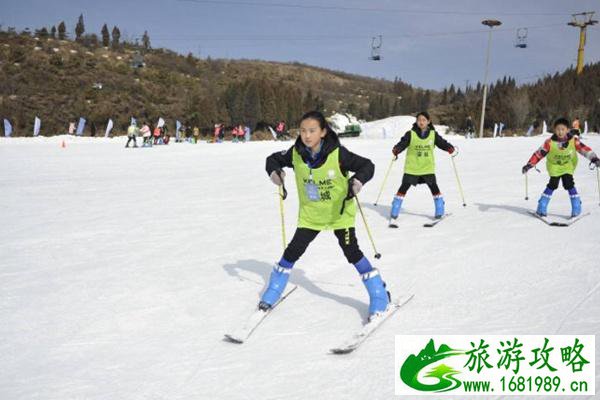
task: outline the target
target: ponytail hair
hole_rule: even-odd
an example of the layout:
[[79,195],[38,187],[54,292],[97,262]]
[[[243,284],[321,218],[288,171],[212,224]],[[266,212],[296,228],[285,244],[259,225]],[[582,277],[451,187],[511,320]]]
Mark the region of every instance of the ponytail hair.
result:
[[321,129],[326,129],[327,133],[326,132],[326,136],[330,134],[337,136],[337,134],[331,127],[321,112],[316,110],[315,110],[307,112],[303,115],[300,122],[309,119],[317,120]]

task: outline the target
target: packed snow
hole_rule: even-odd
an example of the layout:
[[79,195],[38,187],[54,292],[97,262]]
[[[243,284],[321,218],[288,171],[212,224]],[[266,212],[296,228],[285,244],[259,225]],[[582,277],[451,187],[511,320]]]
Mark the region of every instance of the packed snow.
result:
[[[393,138],[398,139],[407,131],[411,129],[415,121],[415,117],[409,116],[392,116],[385,119],[362,123],[361,126],[362,131],[360,137],[366,139],[384,139]],[[449,132],[449,127],[444,125],[438,125],[434,125],[437,132],[444,134]]]
[[[244,345],[223,342],[223,335],[238,326],[255,307],[274,263],[281,255],[282,249],[277,191],[264,172],[265,156],[290,146],[292,142],[275,142],[175,144],[137,149],[123,149],[126,138],[103,139],[66,137],[0,140],[0,275],[0,399],[390,399],[394,397],[394,334],[600,334],[599,201],[596,173],[581,159],[575,178],[588,217],[567,228],[549,227],[529,215],[547,181],[546,171],[529,173],[530,201],[525,201],[524,178],[520,170],[543,137],[470,140],[447,136],[461,150],[456,160],[468,207],[463,208],[449,155],[437,151],[437,178],[452,216],[431,230],[422,226],[433,214],[433,202],[426,186],[410,189],[396,231],[386,227],[391,200],[401,181],[404,155],[394,164],[378,207],[373,205],[391,158],[391,147],[407,128],[408,120],[391,124],[379,122],[362,125],[367,138],[343,139],[344,146],[376,163],[376,174],[359,195],[381,259],[376,261],[360,215],[355,223],[361,248],[379,270],[394,294],[415,293],[415,297],[354,353],[340,357],[326,353],[364,323],[369,300],[353,266],[347,264],[332,233],[322,232],[294,268],[290,282],[300,286],[264,323]],[[292,171],[288,171],[285,211],[287,238],[293,235],[298,204]],[[559,188],[549,206],[552,217],[571,212],[567,193]],[[388,129],[387,140],[374,140],[378,127]],[[599,136],[582,139],[600,152]],[[600,387],[600,368],[596,368],[596,387]]]

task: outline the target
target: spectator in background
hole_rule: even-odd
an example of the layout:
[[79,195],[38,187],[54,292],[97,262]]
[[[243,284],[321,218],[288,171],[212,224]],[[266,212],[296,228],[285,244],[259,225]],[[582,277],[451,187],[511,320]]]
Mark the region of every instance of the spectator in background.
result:
[[276,127],[275,131],[276,131],[277,138],[280,140],[284,139],[285,136],[287,136],[286,126],[285,121],[281,120],[280,120]]
[[248,126],[244,126],[244,132],[245,140],[246,142],[250,141],[251,131],[249,127]]
[[127,133],[128,139],[125,147],[128,148],[131,141],[133,141],[133,147],[135,148],[139,147],[137,145],[136,137],[139,133],[139,129],[138,128],[135,124],[131,124],[128,128]]
[[220,139],[220,124],[215,124],[214,127],[214,134],[213,141],[214,143],[218,143]]
[[168,144],[170,140],[170,135],[168,132],[168,128],[166,125],[162,127],[161,130],[162,135],[161,136],[162,144],[167,145],[169,145]]
[[243,124],[239,124],[238,127],[238,142],[243,142],[244,140],[244,126]]
[[162,131],[160,127],[156,126],[153,131],[154,143],[153,143],[154,145],[161,144]]
[[472,120],[471,116],[468,116],[466,122],[466,138],[473,138],[475,130],[474,124]]
[[222,122],[220,125],[219,139],[221,143],[222,142],[223,142],[225,138],[225,126]]
[[578,117],[575,117],[575,118],[572,123],[572,128],[570,133],[575,136],[580,136],[581,134],[581,128],[580,121]]
[[200,136],[200,130],[196,125],[193,129],[193,143],[196,144],[198,143]]
[[232,130],[232,141],[233,143],[237,143],[238,141],[238,134],[239,130],[238,126],[234,126]]
[[145,147],[151,147],[152,145],[151,129],[147,122],[144,122],[142,127],[140,131],[142,134],[143,140],[143,144],[141,144]]

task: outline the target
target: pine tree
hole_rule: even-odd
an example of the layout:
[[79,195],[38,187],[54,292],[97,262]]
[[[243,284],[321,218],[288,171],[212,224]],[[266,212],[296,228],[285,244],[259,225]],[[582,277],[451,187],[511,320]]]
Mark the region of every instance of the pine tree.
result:
[[144,31],[144,33],[142,39],[142,45],[145,50],[149,50],[150,48],[150,39],[147,31]]
[[257,123],[263,119],[262,112],[260,95],[257,84],[253,83],[248,86],[244,100],[244,122],[248,124],[253,128],[255,127]]
[[119,28],[116,26],[115,25],[112,31],[112,47],[115,49],[119,49],[120,37],[121,34]]
[[52,39],[56,39],[56,37],[57,31],[56,26],[52,26],[51,30],[50,31],[50,36]]
[[61,22],[58,27],[58,39],[61,40],[65,40],[67,37],[66,30],[66,26],[63,20]]
[[110,36],[108,28],[106,24],[106,22],[102,27],[101,31],[102,39],[102,44],[104,47],[108,47],[110,44]]
[[80,14],[78,21],[76,25],[75,31],[76,37],[76,41],[81,41],[82,36],[85,31],[83,16],[84,15]]
[[49,34],[47,28],[45,27],[35,31],[36,36],[42,39],[44,39],[48,38]]

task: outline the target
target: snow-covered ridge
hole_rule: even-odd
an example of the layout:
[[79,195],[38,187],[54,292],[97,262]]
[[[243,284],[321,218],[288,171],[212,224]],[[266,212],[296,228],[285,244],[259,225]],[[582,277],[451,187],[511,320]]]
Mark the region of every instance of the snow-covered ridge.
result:
[[[394,116],[379,120],[361,123],[361,127],[362,131],[360,137],[367,139],[376,139],[399,138],[411,129],[416,120],[414,116]],[[449,133],[449,127],[445,125],[434,125],[437,132],[441,134],[445,134]]]

